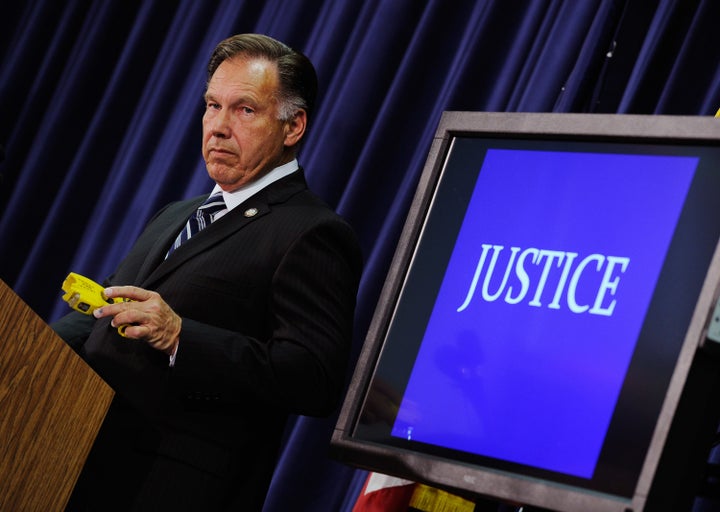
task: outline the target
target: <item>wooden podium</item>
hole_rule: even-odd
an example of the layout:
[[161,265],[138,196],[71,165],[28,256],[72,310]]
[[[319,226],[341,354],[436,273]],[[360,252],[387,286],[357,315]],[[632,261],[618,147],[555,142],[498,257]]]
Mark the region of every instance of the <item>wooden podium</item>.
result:
[[64,509],[112,399],[113,390],[23,302],[4,282],[0,279],[0,511],[39,510],[51,512]]

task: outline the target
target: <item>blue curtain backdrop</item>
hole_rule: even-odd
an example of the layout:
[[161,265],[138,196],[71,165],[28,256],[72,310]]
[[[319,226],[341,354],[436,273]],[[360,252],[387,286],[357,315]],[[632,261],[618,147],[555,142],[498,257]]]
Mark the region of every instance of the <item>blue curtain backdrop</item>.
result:
[[[31,0],[3,3],[0,16],[0,144],[5,150],[0,168],[0,276],[45,320],[51,321],[68,310],[60,298],[60,284],[70,270],[101,281],[118,263],[152,214],[164,203],[211,190],[200,156],[202,102],[207,58],[217,41],[240,31],[266,33],[304,51],[316,65],[321,83],[319,108],[300,157],[311,186],[353,224],[361,239],[367,265],[360,289],[355,336],[355,355],[359,351],[441,113],[445,110],[620,113],[713,115],[720,105],[720,1],[707,0],[236,0]],[[265,510],[349,511],[366,474],[327,459],[327,445],[336,418],[324,420],[297,417],[291,426]]]

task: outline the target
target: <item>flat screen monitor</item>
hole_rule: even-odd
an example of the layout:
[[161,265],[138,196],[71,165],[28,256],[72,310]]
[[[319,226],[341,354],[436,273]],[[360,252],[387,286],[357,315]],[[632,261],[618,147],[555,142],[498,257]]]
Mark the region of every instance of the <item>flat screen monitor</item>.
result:
[[692,494],[718,420],[716,322],[712,314],[718,297],[720,220],[720,119],[702,117],[580,114],[445,112],[439,125],[332,439],[333,456],[349,464],[462,493],[554,510],[632,511],[672,509]]

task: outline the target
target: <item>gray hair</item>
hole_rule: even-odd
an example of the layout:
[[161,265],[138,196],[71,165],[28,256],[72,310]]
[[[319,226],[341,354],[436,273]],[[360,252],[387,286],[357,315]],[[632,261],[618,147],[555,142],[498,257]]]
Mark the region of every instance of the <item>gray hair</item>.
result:
[[266,59],[276,64],[279,76],[279,88],[278,95],[280,120],[286,121],[292,118],[298,110],[305,110],[309,121],[315,103],[318,85],[317,77],[314,67],[309,59],[303,54],[268,36],[257,34],[238,34],[230,37],[220,42],[213,51],[209,60],[207,78],[209,82],[216,70],[223,61],[237,56]]

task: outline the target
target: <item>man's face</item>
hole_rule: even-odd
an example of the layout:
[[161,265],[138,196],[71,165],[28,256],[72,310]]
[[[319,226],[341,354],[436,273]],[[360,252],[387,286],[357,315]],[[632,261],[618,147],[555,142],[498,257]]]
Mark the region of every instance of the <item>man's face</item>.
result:
[[[291,148],[303,135],[305,115],[302,111],[291,120],[285,122],[278,120],[278,103],[276,97],[279,85],[277,68],[275,64],[262,59],[246,58],[234,58],[222,62],[210,79],[205,97],[206,109],[203,118],[203,156],[210,177],[226,191],[231,191],[261,176],[276,166],[290,161],[293,156]],[[302,128],[298,135],[298,116],[302,118]]]

